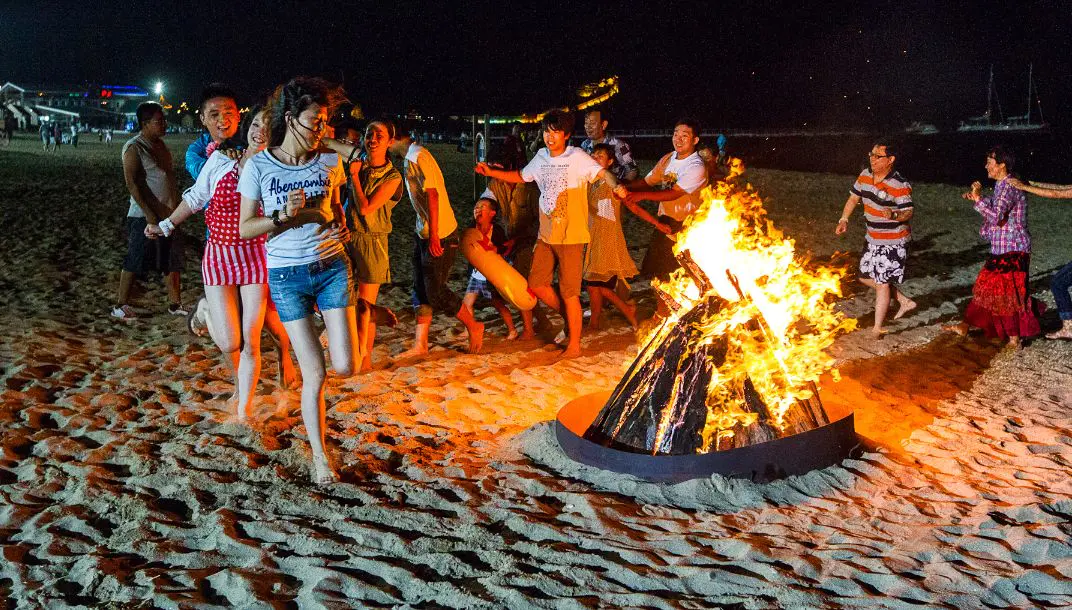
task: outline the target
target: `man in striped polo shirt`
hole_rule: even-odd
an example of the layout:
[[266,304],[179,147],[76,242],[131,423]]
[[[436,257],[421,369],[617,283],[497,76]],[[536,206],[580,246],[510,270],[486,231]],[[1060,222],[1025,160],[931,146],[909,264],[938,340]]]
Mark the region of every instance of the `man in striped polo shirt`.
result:
[[869,167],[863,170],[853,185],[834,233],[840,235],[846,232],[850,215],[857,206],[863,203],[866,228],[866,246],[860,262],[860,282],[876,290],[875,320],[872,332],[878,338],[885,332],[882,326],[891,303],[895,298],[900,307],[893,319],[900,318],[916,307],[916,303],[901,292],[896,285],[903,283],[907,256],[906,247],[911,238],[910,221],[913,215],[912,186],[895,170],[896,154],[893,145],[883,140],[874,144],[869,155]]

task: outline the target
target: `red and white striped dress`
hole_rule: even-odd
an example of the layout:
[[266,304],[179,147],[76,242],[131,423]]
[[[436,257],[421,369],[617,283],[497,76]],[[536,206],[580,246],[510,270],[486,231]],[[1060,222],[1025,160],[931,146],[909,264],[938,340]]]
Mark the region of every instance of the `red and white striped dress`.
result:
[[205,219],[209,234],[202,262],[203,279],[205,286],[264,284],[268,283],[265,252],[265,236],[243,240],[239,235],[240,195],[237,190],[238,168],[236,163],[234,168],[222,177],[217,184],[211,200],[205,212]]

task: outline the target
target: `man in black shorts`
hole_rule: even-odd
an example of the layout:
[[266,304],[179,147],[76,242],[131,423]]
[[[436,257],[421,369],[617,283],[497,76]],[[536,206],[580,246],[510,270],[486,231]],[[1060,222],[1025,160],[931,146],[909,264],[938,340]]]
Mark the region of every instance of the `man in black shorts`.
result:
[[170,302],[168,313],[185,316],[188,312],[182,307],[179,276],[183,265],[182,235],[177,231],[169,237],[146,238],[145,229],[148,224],[156,224],[170,215],[179,201],[172,157],[162,139],[167,127],[163,109],[157,102],[145,102],[138,106],[136,114],[140,132],[125,143],[122,150],[124,179],[131,196],[126,221],[128,244],[128,251],[122,265],[117,301],[110,314],[114,317],[126,320],[136,318],[136,314],[128,303],[130,289],[135,275],[155,271],[163,272]]

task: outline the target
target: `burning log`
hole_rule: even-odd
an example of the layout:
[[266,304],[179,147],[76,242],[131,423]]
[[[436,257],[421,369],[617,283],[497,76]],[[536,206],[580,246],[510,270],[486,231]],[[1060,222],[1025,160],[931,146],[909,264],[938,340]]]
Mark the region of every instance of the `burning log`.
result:
[[[792,244],[771,226],[754,191],[720,183],[715,192],[705,193],[705,204],[677,240],[675,251],[683,270],[657,292],[673,312],[647,342],[582,438],[618,450],[655,455],[684,455],[726,450],[763,443],[830,424],[812,380],[831,363],[822,353],[837,332],[851,327],[823,299],[838,292],[839,271],[831,269],[807,270],[793,258]],[[731,268],[740,263],[747,274],[740,281]],[[712,282],[724,274],[729,281]]]

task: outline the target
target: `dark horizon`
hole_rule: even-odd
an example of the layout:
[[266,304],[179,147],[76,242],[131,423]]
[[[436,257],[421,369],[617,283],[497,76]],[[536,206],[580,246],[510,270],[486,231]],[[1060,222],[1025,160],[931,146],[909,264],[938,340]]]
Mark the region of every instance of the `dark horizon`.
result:
[[0,34],[14,52],[0,56],[0,80],[23,84],[129,83],[147,88],[162,80],[169,100],[196,103],[201,87],[216,80],[231,84],[247,102],[295,74],[312,74],[339,81],[368,114],[400,113],[412,108],[433,115],[469,114],[516,115],[576,101],[575,88],[614,74],[621,76],[621,92],[606,105],[614,127],[669,127],[677,117],[689,113],[713,128],[884,130],[922,121],[948,127],[985,111],[989,65],[994,66],[997,93],[1006,117],[1025,111],[1028,64],[1032,64],[1045,119],[1060,129],[1072,123],[1072,11],[1053,0],[982,10],[977,3],[879,2],[862,12],[856,3],[838,2],[778,10],[754,1],[710,7],[671,2],[635,9],[583,1],[513,10],[487,0],[459,6],[439,1],[392,5],[328,2],[314,6],[294,0],[267,5],[241,0],[225,3],[109,3],[93,14],[78,13],[76,3],[15,1],[1,13]]

